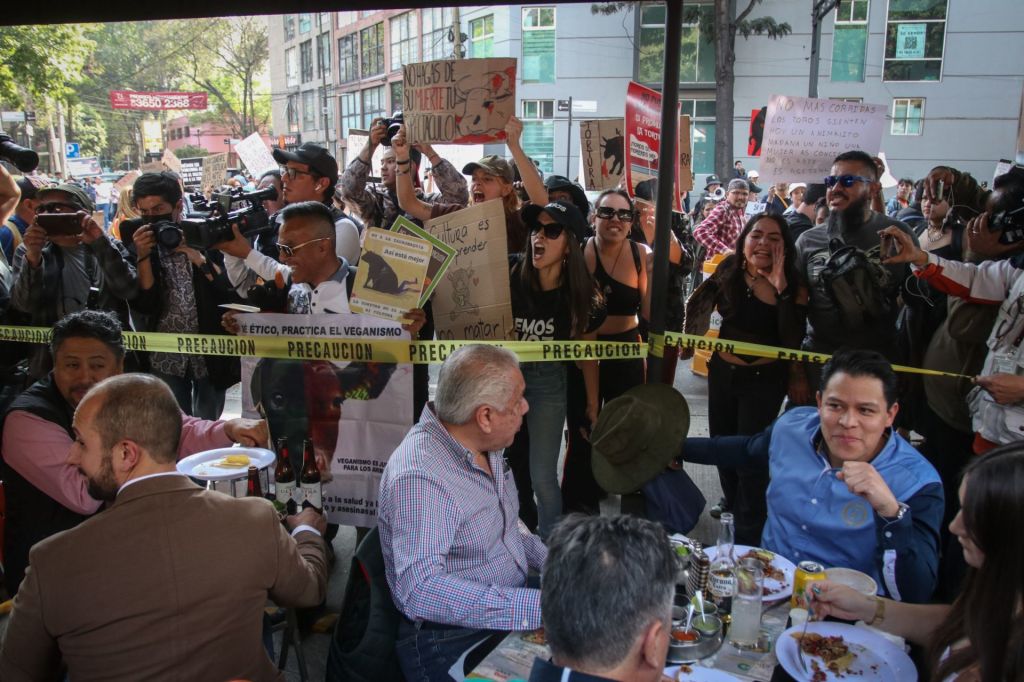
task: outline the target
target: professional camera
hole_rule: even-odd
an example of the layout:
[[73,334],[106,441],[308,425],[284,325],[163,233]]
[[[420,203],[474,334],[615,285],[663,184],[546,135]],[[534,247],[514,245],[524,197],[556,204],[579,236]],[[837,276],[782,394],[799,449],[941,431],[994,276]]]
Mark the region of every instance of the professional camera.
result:
[[125,220],[120,225],[120,231],[123,243],[128,246],[133,244],[134,235],[138,229],[146,225],[150,226],[156,237],[156,242],[167,250],[173,250],[181,244],[183,237],[183,232],[180,226],[167,216],[151,216]]
[[[186,218],[179,222],[186,243],[194,248],[207,249],[233,238],[233,226],[238,226],[240,232],[246,236],[252,236],[262,231],[273,228],[269,215],[263,206],[263,201],[277,199],[277,191],[273,186],[264,189],[246,193],[238,189],[213,195],[210,204],[210,212],[208,216]],[[246,204],[242,207],[231,211],[231,207],[240,203]]]
[[6,134],[0,133],[0,159],[7,160],[24,173],[29,173],[36,169],[39,163],[39,156],[35,151],[21,146],[13,142],[12,138]]
[[403,111],[395,111],[391,117],[382,119],[382,122],[387,128],[385,136],[381,140],[382,145],[390,147],[394,136],[399,132],[400,128],[404,123]]
[[191,205],[193,212],[202,212],[206,213],[211,210],[209,200],[200,192],[197,191],[189,193],[188,198],[190,206]]

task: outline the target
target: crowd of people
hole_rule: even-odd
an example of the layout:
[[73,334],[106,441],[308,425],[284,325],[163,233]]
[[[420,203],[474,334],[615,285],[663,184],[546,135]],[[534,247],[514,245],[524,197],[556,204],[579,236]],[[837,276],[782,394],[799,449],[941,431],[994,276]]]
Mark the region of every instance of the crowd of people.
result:
[[[272,151],[281,169],[235,183],[275,190],[261,199],[269,227],[200,248],[172,234],[193,203],[175,172],[143,173],[127,188],[0,173],[0,311],[6,324],[53,328],[50,346],[5,342],[2,361],[2,477],[7,503],[3,577],[15,609],[0,659],[2,679],[91,678],[99,674],[160,678],[204,664],[203,651],[216,651],[221,676],[273,679],[276,673],[261,651],[261,607],[268,595],[281,605],[314,606],[323,599],[334,527],[310,509],[285,519],[288,531],[260,507],[235,505],[174,474],[179,457],[232,443],[266,445],[274,428],[262,420],[222,419],[226,390],[240,380],[238,357],[130,351],[122,332],[239,333],[232,303],[288,314],[347,313],[365,226],[389,227],[401,215],[417,224],[498,199],[504,211],[514,338],[529,341],[640,341],[647,338],[656,257],[670,261],[667,329],[704,335],[717,315],[720,339],[833,355],[827,365],[718,350],[708,364],[710,438],[681,439],[644,452],[653,477],[674,477],[682,461],[718,466],[724,496],[711,511],[735,514],[737,543],[765,547],[790,558],[855,568],[875,578],[880,600],[864,601],[826,582],[818,595],[822,614],[859,618],[887,607],[892,631],[933,646],[934,670],[1000,680],[1020,662],[1022,544],[993,534],[997,516],[1019,512],[1019,489],[1010,503],[995,479],[1022,476],[1024,291],[1024,171],[1016,167],[985,189],[967,173],[939,165],[917,182],[905,178],[886,202],[878,159],[856,149],[838,155],[822,184],[778,181],[762,190],[756,171],[737,166],[725,183],[712,175],[690,213],[674,215],[667,254],[655,253],[652,188],[603,190],[592,202],[578,184],[562,176],[543,177],[521,147],[522,123],[512,117],[504,131],[511,161],[493,154],[458,169],[432,149],[374,122],[366,144],[344,169],[318,144]],[[632,423],[610,408],[649,380],[645,360],[526,362],[495,346],[469,345],[446,358],[431,402],[426,366],[413,369],[413,426],[380,477],[378,539],[396,619],[396,650],[375,650],[361,660],[383,664],[395,655],[407,680],[459,679],[504,633],[546,626],[554,660],[536,664],[533,680],[557,679],[563,669],[591,675],[571,679],[656,679],[663,668],[673,576],[663,529],[633,517],[595,518],[610,486],[601,472],[641,466],[628,457],[609,463],[608,433]],[[201,589],[176,602],[165,588],[202,575],[210,590],[222,585],[243,607]],[[404,327],[414,340],[434,337],[430,303],[408,312]],[[142,642],[123,647],[121,634],[132,630],[174,643],[154,657]],[[996,641],[972,608],[997,610],[1005,627]],[[623,497],[623,510],[645,515],[640,484]],[[1009,595],[1000,606],[982,582],[1005,578]],[[145,546],[145,565],[128,572],[119,560]],[[706,258],[718,265],[707,280],[692,272]],[[380,178],[371,177],[371,158],[385,144]],[[426,160],[438,191],[426,192],[420,179]],[[230,557],[214,576],[205,571],[213,555]],[[897,364],[949,374],[894,373]],[[587,600],[602,602],[590,616],[576,612]],[[325,472],[332,453],[316,452]],[[192,510],[177,519],[170,505]]]

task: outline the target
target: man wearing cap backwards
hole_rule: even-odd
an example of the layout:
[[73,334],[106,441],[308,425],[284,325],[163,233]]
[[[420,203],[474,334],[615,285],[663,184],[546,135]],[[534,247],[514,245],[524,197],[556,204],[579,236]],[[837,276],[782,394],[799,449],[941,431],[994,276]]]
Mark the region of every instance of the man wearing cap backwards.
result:
[[740,179],[732,179],[728,185],[725,200],[719,203],[712,211],[693,231],[693,238],[706,248],[705,258],[709,259],[716,254],[731,251],[735,248],[736,241],[744,225],[745,210],[749,194],[749,187],[747,181]]
[[[77,216],[81,229],[78,234],[49,236],[46,230],[33,220],[23,236],[23,242],[15,251],[13,263],[14,283],[11,294],[11,307],[28,315],[33,326],[49,326],[69,313],[88,308],[115,311],[121,319],[123,328],[128,328],[128,310],[126,300],[136,297],[139,287],[137,271],[125,247],[117,240],[107,235],[91,216],[94,206],[82,188],[71,183],[38,189],[36,212],[73,214]],[[50,357],[45,347],[36,345],[33,350],[29,373],[35,380],[43,377],[50,368]]]
[[[397,172],[408,172],[416,188],[416,196],[427,203],[456,204],[465,207],[469,199],[466,180],[450,162],[440,157],[430,144],[422,143],[413,145],[403,163],[397,160],[395,150],[389,146],[385,146],[381,166],[381,184],[368,182],[373,154],[387,135],[388,128],[383,119],[377,118],[371,126],[367,143],[345,170],[340,180],[344,197],[356,205],[366,225],[389,229],[397,217],[405,214],[401,208],[396,193]],[[429,194],[424,193],[419,183],[419,167],[424,154],[430,162],[434,180],[439,191]]]
[[525,383],[514,353],[490,345],[467,345],[450,354],[440,369],[435,398],[387,462],[380,484],[378,525],[388,581],[395,605],[401,613],[396,651],[406,679],[424,681],[459,680],[509,631],[533,630],[541,626],[540,590],[527,587],[527,574],[541,569],[547,554],[544,544],[518,520],[518,498],[514,479],[503,457],[529,409],[524,396]]

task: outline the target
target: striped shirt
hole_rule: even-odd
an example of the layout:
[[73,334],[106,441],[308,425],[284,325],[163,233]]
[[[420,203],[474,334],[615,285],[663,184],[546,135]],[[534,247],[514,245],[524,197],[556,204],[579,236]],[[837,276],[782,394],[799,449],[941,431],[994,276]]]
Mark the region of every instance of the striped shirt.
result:
[[388,461],[380,483],[378,522],[389,584],[396,607],[410,619],[479,629],[530,630],[541,627],[540,590],[524,587],[530,569],[540,570],[548,552],[539,538],[528,531],[518,518],[518,496],[513,478],[501,451],[486,453],[494,478],[474,462],[474,454],[456,441],[439,421],[430,404]]

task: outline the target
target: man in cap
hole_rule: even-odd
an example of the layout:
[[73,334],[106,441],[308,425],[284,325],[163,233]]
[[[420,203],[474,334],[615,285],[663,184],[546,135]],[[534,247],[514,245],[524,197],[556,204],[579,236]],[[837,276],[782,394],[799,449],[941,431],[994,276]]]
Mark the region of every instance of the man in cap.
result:
[[567,201],[575,205],[584,219],[588,219],[591,210],[590,203],[582,187],[571,181],[567,177],[558,175],[549,175],[544,180],[544,184],[548,192],[548,202]]
[[725,200],[719,203],[712,211],[693,231],[693,238],[706,248],[705,258],[709,259],[716,254],[734,250],[737,239],[744,226],[745,211],[749,194],[749,187],[747,181],[736,178],[729,182]]
[[721,187],[721,183],[717,175],[712,174],[707,176],[705,187],[698,200],[693,208],[693,214],[697,223],[700,222],[704,205],[709,199],[714,200],[716,193]]
[[[20,197],[17,201],[13,212],[0,229],[0,247],[8,264],[13,262],[14,250],[22,243],[23,235],[34,220],[37,201],[37,190],[44,185],[39,178],[27,176],[17,176],[13,178],[20,193]],[[10,177],[5,171],[4,176]]]
[[783,213],[784,217],[793,213],[803,200],[807,187],[806,183],[789,183],[787,189],[787,193],[790,203]]
[[794,243],[800,235],[815,226],[816,210],[816,203],[825,197],[825,185],[818,183],[812,183],[806,187],[799,202],[793,203],[793,212],[783,215],[789,227],[790,235]]
[[747,174],[747,178],[749,189],[752,194],[758,194],[763,190],[756,184],[759,180],[759,172],[755,169],[751,169]]
[[[72,184],[61,184],[36,190],[36,214],[57,213],[72,215],[78,223],[73,234],[48,233],[35,219],[24,233],[23,242],[15,251],[13,263],[14,283],[11,295],[11,307],[29,315],[31,325],[48,327],[69,313],[84,309],[101,309],[117,312],[125,329],[129,326],[127,300],[135,297],[139,289],[137,270],[125,247],[117,240],[107,235],[91,216],[95,207],[82,188]],[[31,360],[30,373],[33,379],[42,378],[50,368],[50,357],[45,347],[36,346]]]

